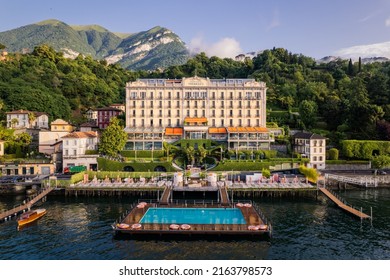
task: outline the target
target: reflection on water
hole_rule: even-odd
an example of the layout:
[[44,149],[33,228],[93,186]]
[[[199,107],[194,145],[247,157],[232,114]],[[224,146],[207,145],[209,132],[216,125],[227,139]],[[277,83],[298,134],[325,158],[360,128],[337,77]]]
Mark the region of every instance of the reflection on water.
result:
[[[353,205],[373,208],[374,218],[372,225],[368,221],[362,222],[344,213],[333,204],[324,199],[284,198],[262,198],[257,201],[265,215],[270,218],[273,225],[273,238],[269,241],[237,240],[126,240],[114,238],[110,225],[122,213],[126,211],[134,199],[128,198],[117,199],[111,198],[68,198],[50,195],[44,206],[48,211],[46,215],[30,226],[18,232],[16,220],[0,224],[0,259],[390,259],[390,245],[388,228],[390,213],[390,190],[375,190],[341,192],[340,195]],[[19,202],[15,197],[0,197],[0,205],[8,207]]]

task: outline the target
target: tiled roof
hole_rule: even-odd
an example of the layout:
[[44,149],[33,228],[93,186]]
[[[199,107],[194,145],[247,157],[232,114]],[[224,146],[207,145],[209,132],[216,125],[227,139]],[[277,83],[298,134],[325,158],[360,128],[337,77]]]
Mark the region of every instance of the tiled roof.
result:
[[326,138],[320,135],[314,133],[304,132],[298,132],[293,135],[294,138],[309,139],[326,139]]
[[97,133],[94,131],[81,132],[77,131],[79,132],[73,132],[66,135],[61,138],[93,138],[97,137]]
[[6,114],[24,114],[35,113],[33,114],[37,117],[44,115],[48,115],[46,114],[48,113],[40,112],[25,110],[15,110],[17,111],[6,112]]
[[51,125],[69,125],[69,123],[64,120],[60,119],[58,119],[54,120],[52,123],[51,121]]
[[96,123],[97,122],[90,121],[92,122],[87,122],[80,125],[80,127],[98,127]]
[[117,108],[111,107],[105,107],[103,108],[98,108],[94,110],[97,111],[118,111],[122,112],[123,111]]

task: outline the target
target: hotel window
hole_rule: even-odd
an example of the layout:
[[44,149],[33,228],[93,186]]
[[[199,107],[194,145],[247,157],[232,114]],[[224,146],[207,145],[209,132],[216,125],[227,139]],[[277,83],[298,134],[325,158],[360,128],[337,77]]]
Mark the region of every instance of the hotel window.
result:
[[215,117],[215,110],[212,110],[212,117]]
[[159,119],[159,127],[162,127],[162,119]]
[[68,150],[66,149],[64,150],[65,156],[68,156]]
[[319,148],[319,152],[322,153],[322,148]]
[[162,92],[159,92],[159,99],[162,99]]
[[159,110],[159,117],[162,117],[162,110]]
[[171,117],[171,110],[168,110],[168,117]]
[[230,126],[233,126],[233,119],[228,120],[230,121]]
[[230,101],[230,108],[233,108],[233,101]]
[[242,125],[242,120],[240,118],[238,121],[240,128]]
[[141,99],[145,99],[146,92],[142,92],[140,93],[141,95]]
[[131,126],[135,127],[136,125],[136,120],[134,118],[132,121],[133,125]]
[[176,119],[176,126],[180,126],[180,119]]
[[202,108],[205,108],[205,101],[202,101]]
[[205,117],[205,110],[202,110],[202,117]]
[[321,155],[319,158],[319,161],[322,161],[323,159],[323,157]]
[[242,111],[240,109],[238,115],[240,117],[242,117]]
[[221,106],[223,109],[224,105],[224,101],[221,101]]
[[168,92],[168,99],[171,99],[171,92]]
[[315,149],[314,147],[314,153],[318,152],[317,151],[316,147]]
[[212,92],[212,99],[215,99],[215,92]]
[[171,108],[171,101],[168,101],[168,108]]
[[259,117],[260,116],[259,111],[260,110],[256,110],[256,117]]
[[178,108],[180,108],[180,103],[181,102],[177,101],[176,106]]
[[180,115],[180,110],[177,110],[177,117],[181,116]]
[[141,104],[141,108],[144,108],[145,104],[144,106],[144,101],[142,101]]
[[74,145],[77,145],[77,140],[74,140]]
[[133,107],[136,107],[136,101],[133,101]]
[[230,99],[233,99],[233,92],[230,92]]
[[251,113],[250,115],[250,110],[247,110],[247,117],[250,117]]
[[197,112],[197,110],[195,110],[195,117],[198,117]]
[[153,119],[151,119],[150,122],[150,126],[153,127]]
[[233,110],[230,110],[229,116],[232,117],[233,117]]
[[77,150],[73,150],[73,155],[76,156],[77,154]]
[[243,93],[239,92],[239,99],[242,99],[242,94]]
[[141,110],[141,116],[144,117],[145,116],[144,111],[145,110]]
[[133,110],[132,116],[135,117],[136,115],[136,110]]
[[153,101],[150,101],[150,107],[153,107]]
[[187,110],[187,116],[188,118],[190,114],[190,110]]
[[145,125],[145,120],[143,118],[141,121],[141,126],[144,127]]
[[162,101],[159,101],[159,108],[162,108]]
[[[180,99],[180,92],[177,92],[176,97],[178,99]],[[170,92],[167,93],[170,94]]]
[[195,101],[195,108],[199,107],[198,106],[198,101]]
[[153,117],[153,110],[150,110],[150,116]]
[[256,119],[256,126],[260,126],[259,121],[259,119]]
[[242,108],[242,101],[239,101],[239,108]]
[[190,101],[187,101],[187,108],[190,108]]
[[317,161],[317,157],[315,155],[313,158],[313,161]]
[[224,125],[224,120],[222,118],[221,123],[222,128]]
[[150,98],[153,99],[153,92],[150,92]]
[[216,127],[215,126],[215,119],[212,119],[212,126]]
[[221,117],[224,117],[224,110],[221,110]]
[[251,107],[250,101],[247,101],[247,107]]
[[250,127],[251,125],[251,120],[249,118],[247,121],[247,126]]
[[224,99],[224,92],[221,92],[221,99]]
[[212,101],[212,108],[215,108],[215,101]]

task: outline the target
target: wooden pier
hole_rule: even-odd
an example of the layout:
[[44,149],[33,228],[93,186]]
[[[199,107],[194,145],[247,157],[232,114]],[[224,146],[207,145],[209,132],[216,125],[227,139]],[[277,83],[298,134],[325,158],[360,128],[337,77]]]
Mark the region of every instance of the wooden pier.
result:
[[29,209],[37,202],[43,198],[51,192],[54,188],[55,187],[48,187],[42,190],[42,191],[29,201],[26,203],[18,206],[10,210],[4,211],[0,213],[0,221],[4,221],[13,216],[18,214],[19,213]]
[[228,189],[224,186],[221,186],[219,189],[219,191],[221,199],[221,205],[224,206],[228,206],[230,205],[229,196],[227,190]]
[[160,200],[160,204],[163,205],[168,205],[169,201],[170,196],[171,198],[172,190],[172,186],[166,186]]
[[325,174],[325,179],[327,180],[331,180],[347,184],[350,184],[362,187],[377,187],[378,185],[378,178],[370,176],[366,176],[362,177],[361,176],[357,177],[352,177],[339,175],[333,174]]
[[325,188],[322,187],[318,189],[327,197],[335,203],[336,203],[338,207],[339,207],[345,211],[361,219],[371,219],[371,216],[368,215],[354,208],[347,205],[339,199],[333,194],[328,190]]

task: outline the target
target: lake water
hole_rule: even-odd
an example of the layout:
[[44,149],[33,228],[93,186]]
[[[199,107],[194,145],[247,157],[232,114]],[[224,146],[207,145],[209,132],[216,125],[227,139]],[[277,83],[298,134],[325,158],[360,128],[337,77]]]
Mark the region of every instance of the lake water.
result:
[[[151,260],[156,259],[287,259],[390,259],[390,189],[375,189],[369,190],[340,192],[339,195],[355,206],[362,206],[367,214],[372,206],[374,218],[372,222],[360,220],[348,215],[322,196],[317,200],[313,198],[261,198],[256,200],[265,215],[271,220],[273,227],[273,238],[269,241],[237,240],[224,241],[220,240],[119,240],[112,235],[111,223],[129,208],[130,203],[138,198],[123,197],[119,198],[102,198],[49,196],[43,206],[49,212],[35,224],[18,231],[16,221],[0,223],[0,259],[82,259],[86,260],[135,259]],[[11,207],[24,199],[23,197],[0,197],[0,209]]]

